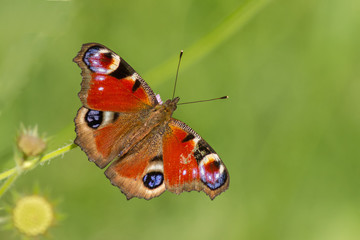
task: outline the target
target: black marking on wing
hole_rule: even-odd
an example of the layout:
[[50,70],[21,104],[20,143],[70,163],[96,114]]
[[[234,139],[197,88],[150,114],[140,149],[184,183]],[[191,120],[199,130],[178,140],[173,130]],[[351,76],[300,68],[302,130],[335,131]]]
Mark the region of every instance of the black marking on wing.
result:
[[198,142],[196,151],[194,152],[194,156],[197,161],[198,165],[202,159],[207,155],[216,152],[202,139]]
[[132,92],[135,92],[141,85],[141,83],[137,78],[132,88]]
[[114,112],[112,122],[115,122],[118,118],[120,114],[118,112]]
[[189,133],[182,141],[182,143],[189,141],[195,138],[195,136],[193,134]]
[[150,160],[150,162],[161,161],[162,163],[163,159],[163,156],[161,155],[157,156],[154,157],[154,158]]
[[[104,56],[110,59],[112,58],[112,53],[111,52],[107,52],[102,54],[104,55]],[[98,49],[101,47],[97,47]]]
[[126,61],[121,58],[120,63],[117,69],[110,74],[110,76],[112,76],[118,79],[122,79],[132,75],[136,72],[134,70],[128,63],[127,65]]

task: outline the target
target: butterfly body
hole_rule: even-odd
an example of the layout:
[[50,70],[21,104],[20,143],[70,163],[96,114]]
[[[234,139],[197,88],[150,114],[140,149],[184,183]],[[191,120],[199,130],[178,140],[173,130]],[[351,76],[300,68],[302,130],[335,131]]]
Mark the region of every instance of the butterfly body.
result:
[[84,44],[81,50],[74,60],[81,67],[83,79],[79,96],[83,104],[79,110],[75,120],[77,136],[75,142],[99,168],[103,168],[110,164],[105,173],[113,185],[118,186],[128,199],[134,197],[150,199],[159,195],[166,190],[179,194],[183,191],[203,191],[213,198],[228,188],[229,182],[229,176],[225,166],[216,153],[198,134],[184,123],[171,117],[176,108],[179,98],[174,98],[162,104],[147,84],[125,61],[111,50],[98,43]]

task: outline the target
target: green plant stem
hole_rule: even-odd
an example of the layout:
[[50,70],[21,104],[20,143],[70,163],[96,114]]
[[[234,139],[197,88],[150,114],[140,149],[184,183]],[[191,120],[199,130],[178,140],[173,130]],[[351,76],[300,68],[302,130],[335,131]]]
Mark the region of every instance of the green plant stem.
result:
[[8,178],[2,185],[0,188],[0,199],[6,191],[11,187],[12,183],[16,180],[20,173],[19,171],[14,171],[14,173],[9,177]]
[[46,154],[44,156],[35,158],[31,160],[27,160],[25,161],[20,165],[1,173],[0,174],[0,181],[4,179],[6,179],[6,181],[1,185],[0,190],[0,197],[9,189],[12,184],[24,171],[33,169],[41,163],[48,161],[65,153],[71,150],[72,149],[77,147],[78,146],[73,143]]
[[6,172],[0,173],[0,180],[5,179],[12,175],[16,172],[16,168],[14,166],[14,168],[4,171]]
[[46,161],[51,160],[51,159],[63,154],[77,147],[77,145],[73,143],[68,145],[67,145],[54,151],[47,154],[42,157],[39,162],[41,163]]

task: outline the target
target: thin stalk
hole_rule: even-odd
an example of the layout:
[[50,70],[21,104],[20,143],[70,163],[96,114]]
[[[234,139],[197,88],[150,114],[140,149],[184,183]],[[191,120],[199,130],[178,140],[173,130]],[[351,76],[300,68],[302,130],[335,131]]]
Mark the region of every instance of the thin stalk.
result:
[[13,168],[0,173],[0,181],[4,179],[6,179],[4,183],[1,185],[0,190],[0,198],[11,186],[14,181],[25,171],[34,169],[39,163],[43,163],[52,159],[59,156],[64,154],[72,149],[77,147],[78,146],[73,143],[72,143],[44,155],[45,156],[35,158],[31,160],[27,160],[25,161],[20,165]]

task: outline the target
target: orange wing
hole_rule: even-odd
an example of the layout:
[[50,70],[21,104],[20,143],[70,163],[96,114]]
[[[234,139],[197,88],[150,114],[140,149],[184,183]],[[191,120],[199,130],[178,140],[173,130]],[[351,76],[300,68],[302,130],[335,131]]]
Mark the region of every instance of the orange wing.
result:
[[89,160],[95,162],[100,168],[104,168],[108,164],[117,157],[126,153],[137,142],[133,139],[139,139],[139,129],[142,127],[144,119],[154,106],[158,104],[155,95],[151,89],[141,77],[135,72],[133,68],[114,52],[102,45],[97,43],[89,43],[84,45],[74,60],[82,70],[82,78],[81,89],[79,96],[84,107],[80,108],[75,119],[77,138],[76,136],[75,143],[80,146],[89,158]]
[[84,106],[93,110],[121,112],[131,112],[138,111],[142,109],[146,109],[158,104],[154,93],[147,84],[124,59],[103,45],[96,43],[89,43],[83,45],[78,55],[74,58],[74,62],[78,64],[82,71],[83,80],[81,84],[81,90],[79,96]]
[[229,185],[229,174],[224,164],[214,150],[197,133],[184,123],[175,119],[171,119],[163,137],[163,153],[164,171],[165,185],[167,190],[178,194],[184,191],[193,191],[191,190],[204,191],[212,200],[219,194],[227,189]]

